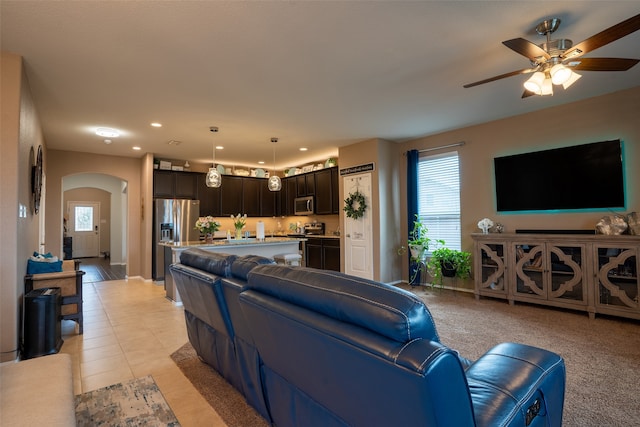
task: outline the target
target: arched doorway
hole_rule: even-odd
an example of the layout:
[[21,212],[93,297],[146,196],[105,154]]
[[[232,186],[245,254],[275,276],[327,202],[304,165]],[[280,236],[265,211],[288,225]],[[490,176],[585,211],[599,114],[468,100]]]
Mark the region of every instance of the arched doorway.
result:
[[[104,257],[106,265],[119,266],[128,275],[127,225],[128,195],[128,183],[120,178],[104,174],[84,173],[62,177],[62,214],[63,220],[69,220],[73,213],[69,211],[70,207],[84,202],[88,205],[99,205],[103,207],[96,222],[96,230],[100,232],[99,251],[99,256]],[[63,226],[63,236],[66,230]]]

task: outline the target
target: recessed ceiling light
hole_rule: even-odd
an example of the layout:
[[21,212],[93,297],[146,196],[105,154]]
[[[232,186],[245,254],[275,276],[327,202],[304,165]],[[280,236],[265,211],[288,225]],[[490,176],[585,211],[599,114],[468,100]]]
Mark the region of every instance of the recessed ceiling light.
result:
[[215,149],[219,150],[223,150],[224,148],[224,146],[216,146]]
[[108,128],[100,127],[102,128],[97,128],[95,132],[98,136],[109,138],[116,138],[120,136],[120,132],[117,130],[112,128]]
[[262,164],[261,165],[266,163],[263,161],[258,161],[258,164]]
[[300,149],[299,147],[299,151],[305,151],[309,150],[305,147],[301,147]]
[[112,140],[108,139],[105,139],[104,141],[105,145],[106,143],[107,145],[112,143]]
[[162,127],[162,124],[157,122],[152,122],[154,123],[149,124],[153,127],[159,128]]
[[166,143],[169,145],[175,145],[177,146],[181,144],[182,142],[183,141],[174,140],[170,140]]
[[132,149],[135,150],[141,150],[141,147],[137,146],[133,146]]

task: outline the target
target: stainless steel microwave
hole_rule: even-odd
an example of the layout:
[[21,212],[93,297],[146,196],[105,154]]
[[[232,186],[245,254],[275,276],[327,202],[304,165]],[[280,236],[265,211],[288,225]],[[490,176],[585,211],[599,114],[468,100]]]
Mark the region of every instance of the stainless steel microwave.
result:
[[309,196],[305,197],[301,197],[295,198],[294,205],[294,215],[310,215],[314,214],[314,200],[313,196]]

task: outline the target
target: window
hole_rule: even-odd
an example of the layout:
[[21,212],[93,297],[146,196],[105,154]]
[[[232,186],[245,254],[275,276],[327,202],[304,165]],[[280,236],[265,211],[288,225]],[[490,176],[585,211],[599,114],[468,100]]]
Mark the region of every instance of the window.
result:
[[75,206],[75,231],[92,231],[94,227],[93,226],[93,207],[89,206]]
[[461,250],[460,213],[460,193],[459,162],[457,152],[450,152],[437,155],[422,156],[418,163],[418,214],[421,221],[428,227],[428,236],[432,239],[444,239],[447,248]]

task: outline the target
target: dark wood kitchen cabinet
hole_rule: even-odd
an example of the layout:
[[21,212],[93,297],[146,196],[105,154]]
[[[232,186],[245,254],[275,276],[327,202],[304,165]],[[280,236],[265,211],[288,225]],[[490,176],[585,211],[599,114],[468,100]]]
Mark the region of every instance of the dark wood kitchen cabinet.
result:
[[221,215],[221,193],[220,188],[206,187],[206,173],[198,173],[198,195],[197,199],[200,200],[200,216],[212,216],[216,217]]
[[315,195],[315,208],[316,214],[322,215],[329,214],[338,214],[340,209],[338,179],[338,172],[337,168],[331,168],[329,169],[325,169],[315,172],[315,184],[316,188]]
[[194,199],[198,198],[198,173],[175,171],[155,170],[153,176],[153,188],[154,198],[167,198]]
[[316,194],[315,173],[307,173],[303,174],[297,175],[295,176],[296,184],[296,197],[312,196]]
[[316,238],[308,237],[305,245],[306,265],[308,267],[327,270],[340,271],[340,263],[341,259],[340,250],[340,240],[332,238]]
[[242,194],[243,206],[242,213],[246,214],[250,217],[256,217],[261,216],[261,192],[260,190],[261,184],[265,184],[264,179],[254,178],[243,178],[243,187]]
[[222,175],[222,183],[220,188],[221,206],[221,215],[224,216],[243,214],[243,187],[244,177],[236,176]]
[[266,180],[261,180],[260,187],[260,216],[265,217],[271,217],[278,216],[279,211],[278,209],[280,201],[280,197],[284,187],[281,191],[275,192],[269,190]]

